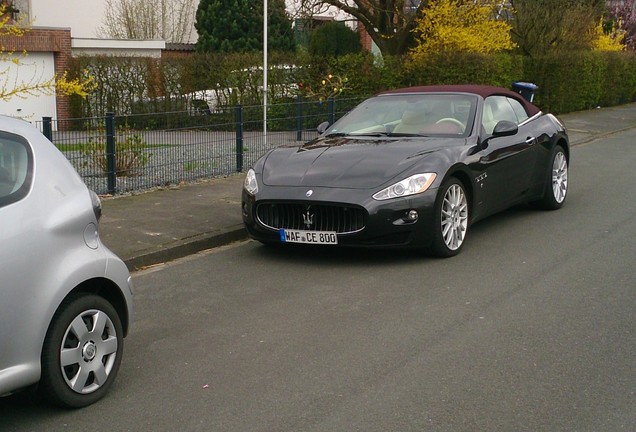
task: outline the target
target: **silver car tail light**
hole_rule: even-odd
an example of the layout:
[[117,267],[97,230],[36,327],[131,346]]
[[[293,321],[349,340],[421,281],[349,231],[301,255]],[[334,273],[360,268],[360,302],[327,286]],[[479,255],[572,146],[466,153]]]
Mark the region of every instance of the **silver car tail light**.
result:
[[90,190],[90,194],[92,203],[93,210],[95,214],[97,221],[99,221],[102,215],[102,208],[101,201],[99,197],[94,191]]

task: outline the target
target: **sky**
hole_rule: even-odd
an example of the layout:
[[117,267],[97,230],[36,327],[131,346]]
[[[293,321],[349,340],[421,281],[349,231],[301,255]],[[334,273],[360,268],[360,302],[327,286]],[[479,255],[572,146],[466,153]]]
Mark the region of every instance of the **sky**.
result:
[[[95,38],[100,37],[98,29],[103,26],[103,22],[106,4],[106,0],[14,0],[17,5],[23,5],[22,9],[30,9],[34,26],[71,28],[72,37],[79,38]],[[286,0],[288,12],[293,16],[296,10],[300,0]],[[346,19],[346,15],[338,12],[334,7],[324,15],[332,15],[339,19]],[[191,34],[196,35],[195,30]],[[194,36],[191,41],[195,42]]]

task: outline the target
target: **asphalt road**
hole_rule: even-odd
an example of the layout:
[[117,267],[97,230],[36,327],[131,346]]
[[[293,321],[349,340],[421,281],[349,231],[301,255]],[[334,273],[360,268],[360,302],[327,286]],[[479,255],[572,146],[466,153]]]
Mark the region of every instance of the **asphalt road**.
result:
[[194,256],[136,274],[136,318],[117,382],[106,399],[81,411],[60,411],[29,400],[26,396],[0,399],[0,431],[481,431],[636,431],[636,279],[633,274],[636,261],[636,179],[636,129],[573,149],[568,200],[563,209],[550,213],[519,207],[472,226],[463,254],[447,260],[430,259],[416,253],[328,249],[279,249],[246,242]]

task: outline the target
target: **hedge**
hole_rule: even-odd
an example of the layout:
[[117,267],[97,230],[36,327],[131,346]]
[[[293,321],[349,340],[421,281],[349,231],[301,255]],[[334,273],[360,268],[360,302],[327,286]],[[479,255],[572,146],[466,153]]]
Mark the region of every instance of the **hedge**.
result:
[[[268,82],[270,104],[288,103],[298,94],[308,94],[307,89],[316,89],[329,74],[346,78],[345,91],[338,97],[351,98],[365,97],[382,90],[416,85],[473,83],[495,85],[509,88],[514,81],[530,81],[540,86],[534,101],[541,109],[558,114],[601,106],[612,106],[636,101],[636,54],[632,52],[610,52],[587,51],[547,55],[534,58],[511,54],[442,53],[415,63],[404,57],[386,58],[380,61],[368,52],[346,55],[335,58],[300,55],[272,55]],[[220,108],[241,104],[245,106],[262,104],[262,72],[260,56],[252,54],[238,55],[204,54],[196,53],[186,58],[153,59],[98,57],[81,57],[73,60],[75,74],[87,69],[100,86],[97,91],[84,100],[74,98],[72,105],[73,117],[101,116],[108,111],[129,115],[144,114],[152,111],[165,112],[184,111],[192,108],[195,90],[214,91]],[[293,107],[284,106],[274,109],[282,112],[293,111]]]

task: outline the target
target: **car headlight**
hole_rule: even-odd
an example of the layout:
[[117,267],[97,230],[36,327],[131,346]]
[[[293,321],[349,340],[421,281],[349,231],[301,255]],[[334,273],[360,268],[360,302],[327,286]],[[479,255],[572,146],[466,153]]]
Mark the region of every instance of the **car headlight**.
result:
[[244,183],[244,188],[249,194],[254,195],[258,192],[258,185],[256,177],[256,175],[253,169],[249,169],[246,176]]
[[425,173],[423,174],[417,174],[392,185],[380,191],[373,195],[374,200],[385,200],[395,198],[404,197],[425,192],[430,186],[436,178],[436,173]]

